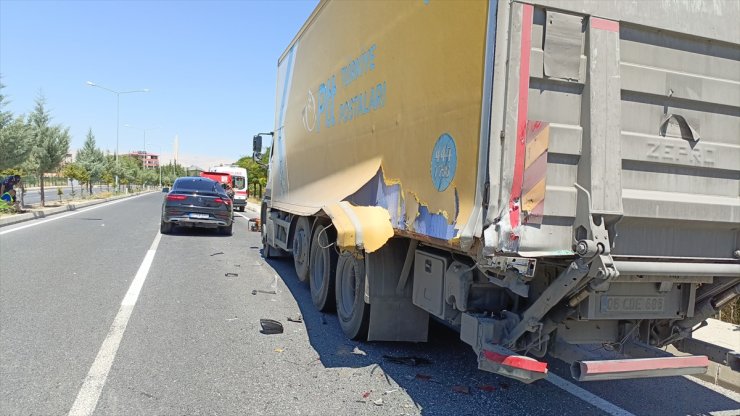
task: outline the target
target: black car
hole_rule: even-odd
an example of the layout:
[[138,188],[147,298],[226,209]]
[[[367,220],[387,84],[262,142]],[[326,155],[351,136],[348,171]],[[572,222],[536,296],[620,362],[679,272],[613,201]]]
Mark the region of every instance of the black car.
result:
[[218,182],[207,178],[199,177],[183,177],[177,179],[169,192],[164,199],[162,207],[161,225],[160,230],[162,234],[167,234],[172,232],[174,226],[214,228],[224,235],[232,235],[233,211],[232,201]]

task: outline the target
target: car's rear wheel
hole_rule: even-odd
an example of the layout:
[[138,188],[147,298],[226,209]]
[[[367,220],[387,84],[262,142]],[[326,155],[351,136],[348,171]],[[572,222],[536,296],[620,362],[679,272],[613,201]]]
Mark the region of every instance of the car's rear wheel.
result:
[[162,220],[160,226],[160,233],[163,234],[169,234],[171,233],[173,228],[173,224]]
[[336,294],[337,315],[341,328],[347,337],[354,340],[362,340],[366,339],[369,325],[370,305],[364,302],[365,278],[364,256],[358,259],[350,253],[345,252],[339,257],[336,272],[335,290]]
[[329,236],[327,225],[318,224],[314,230],[311,243],[309,264],[310,272],[310,291],[313,303],[319,311],[331,311],[335,308],[334,289],[335,284],[334,281],[337,262],[337,253],[332,243],[334,239]]
[[233,227],[233,223],[232,223],[227,226],[219,227],[219,231],[221,235],[231,236],[232,234]]
[[309,277],[309,271],[310,243],[311,229],[310,222],[308,217],[300,217],[297,222],[293,235],[292,251],[296,273],[299,281],[306,282]]

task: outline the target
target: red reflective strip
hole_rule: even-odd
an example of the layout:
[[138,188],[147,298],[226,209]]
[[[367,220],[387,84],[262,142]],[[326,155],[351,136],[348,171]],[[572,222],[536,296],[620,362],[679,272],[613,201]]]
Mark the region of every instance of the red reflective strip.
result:
[[590,20],[592,28],[614,32],[619,32],[619,22],[615,21],[609,20],[593,17],[591,17]]
[[236,194],[242,195],[242,194],[246,195],[247,193],[247,191],[245,190],[238,190],[237,189]]
[[547,373],[547,363],[538,361],[525,356],[505,355],[486,350],[483,350],[484,357],[491,361],[497,362],[504,365],[525,370],[543,373]]
[[685,357],[668,357],[618,360],[586,361],[581,362],[583,371],[583,375],[588,375],[606,373],[614,373],[638,371],[703,367],[707,367],[709,363],[708,356],[687,356]]
[[[510,215],[510,224],[512,229],[516,228],[520,223],[520,209],[517,203],[521,196],[525,154],[526,132],[528,105],[529,76],[530,68],[531,42],[531,36],[533,16],[533,5],[524,4],[523,9],[520,55],[519,88],[519,96],[517,116],[517,123],[515,161],[509,205]],[[511,238],[515,240],[516,236],[512,233]]]

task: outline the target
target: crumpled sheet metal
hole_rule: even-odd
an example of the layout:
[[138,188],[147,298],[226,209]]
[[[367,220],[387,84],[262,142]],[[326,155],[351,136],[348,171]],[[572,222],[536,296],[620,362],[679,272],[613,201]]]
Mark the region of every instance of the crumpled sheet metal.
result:
[[337,234],[337,244],[340,250],[354,251],[361,250],[371,253],[382,247],[394,234],[390,213],[384,207],[370,206],[355,206],[345,201],[325,206],[323,210],[331,219]]

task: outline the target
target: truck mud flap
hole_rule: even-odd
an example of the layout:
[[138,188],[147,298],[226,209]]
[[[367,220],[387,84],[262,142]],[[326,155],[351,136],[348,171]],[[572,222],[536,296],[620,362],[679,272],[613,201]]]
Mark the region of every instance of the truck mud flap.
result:
[[547,376],[547,363],[538,361],[530,357],[519,355],[509,350],[499,346],[487,345],[480,350],[478,357],[478,369],[513,378],[528,384]]
[[707,356],[687,356],[685,357],[668,357],[588,361],[576,361],[571,366],[571,374],[577,381],[591,381],[656,377],[699,374],[706,373],[709,361]]

